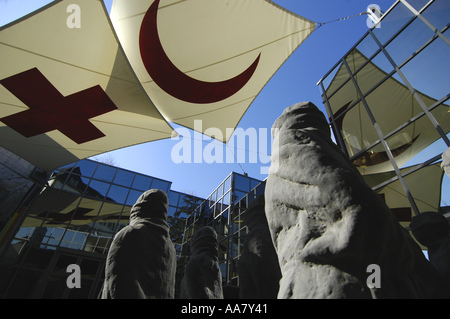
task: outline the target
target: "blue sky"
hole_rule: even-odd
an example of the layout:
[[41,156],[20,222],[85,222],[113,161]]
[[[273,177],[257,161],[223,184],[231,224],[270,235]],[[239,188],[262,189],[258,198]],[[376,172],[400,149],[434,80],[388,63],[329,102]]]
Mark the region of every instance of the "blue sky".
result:
[[[325,113],[320,91],[316,84],[335,64],[367,31],[367,14],[345,20],[326,24],[316,30],[292,55],[273,77],[255,100],[237,127],[247,130],[249,128],[265,129],[269,132],[273,123],[286,107],[299,102],[310,101],[314,103]],[[231,171],[241,173],[246,172],[252,177],[263,180],[267,175],[260,174],[261,166],[269,166],[264,163],[249,163],[249,155],[247,151],[245,163],[209,163],[174,163],[170,153],[180,140],[167,139],[121,149],[110,153],[117,166],[167,180],[172,181],[172,189],[203,197],[207,197]],[[382,11],[387,11],[395,1],[391,0],[274,0],[277,4],[301,16],[318,23],[325,22],[358,14],[365,11],[370,4],[378,4]],[[0,0],[0,26],[50,2],[46,0]],[[190,131],[192,143],[202,143],[203,149],[212,143],[221,143],[202,138],[200,134]],[[109,8],[113,0],[105,0],[105,4]],[[243,152],[242,149],[234,149],[232,153]],[[228,147],[223,145],[223,152],[230,151]],[[267,147],[270,154],[271,147],[269,143]],[[180,128],[176,124],[173,128]],[[446,204],[450,205],[450,198]]]

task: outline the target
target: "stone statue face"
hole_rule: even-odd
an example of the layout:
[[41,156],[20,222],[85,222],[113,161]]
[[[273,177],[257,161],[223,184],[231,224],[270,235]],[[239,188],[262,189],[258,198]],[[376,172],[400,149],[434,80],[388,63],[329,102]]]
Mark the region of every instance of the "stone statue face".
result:
[[217,233],[212,227],[206,226],[198,230],[191,240],[190,244],[190,248],[193,255],[204,252],[216,258],[218,254],[218,246]]
[[168,200],[167,194],[160,190],[156,189],[152,189],[143,193],[138,199],[132,208],[130,214],[130,221],[138,218],[143,219],[160,219],[167,220]]

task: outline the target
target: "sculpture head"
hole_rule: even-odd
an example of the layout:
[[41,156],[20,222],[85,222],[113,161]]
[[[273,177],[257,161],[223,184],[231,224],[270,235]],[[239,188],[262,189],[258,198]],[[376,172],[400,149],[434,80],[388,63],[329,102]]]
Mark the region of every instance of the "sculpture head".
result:
[[130,221],[133,221],[137,219],[156,219],[167,220],[168,204],[168,199],[167,194],[163,191],[156,189],[150,189],[142,194],[138,199],[131,209],[130,216]]
[[[296,131],[304,133],[314,133],[326,140],[331,140],[330,128],[324,114],[311,102],[301,102],[293,105],[285,109],[282,114],[274,123],[272,127],[272,136],[278,130],[286,132],[287,131],[291,131],[295,135],[295,139],[300,141],[301,144],[308,142],[301,140],[306,138],[300,134],[296,134]],[[282,140],[279,144],[283,144]]]
[[265,214],[265,198],[263,194],[254,199],[246,210],[243,215],[243,219],[245,223],[250,230],[254,229],[260,225],[267,225],[267,222]]
[[445,217],[441,213],[435,212],[425,212],[413,217],[410,226],[412,233],[419,243],[423,245],[428,247],[441,241],[449,237],[450,226]]
[[206,226],[200,229],[195,233],[190,242],[190,247],[192,255],[196,255],[200,253],[205,253],[211,256],[211,257],[218,258],[218,240],[216,231],[212,227]]

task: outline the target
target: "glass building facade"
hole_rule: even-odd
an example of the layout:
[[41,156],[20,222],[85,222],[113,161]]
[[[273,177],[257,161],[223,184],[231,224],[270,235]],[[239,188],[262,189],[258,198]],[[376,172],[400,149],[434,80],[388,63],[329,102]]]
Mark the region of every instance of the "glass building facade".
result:
[[[248,231],[243,221],[243,212],[257,196],[264,194],[265,182],[233,172],[205,199],[171,190],[171,182],[89,160],[83,160],[54,171],[50,176],[31,167],[17,173],[0,166],[0,208],[14,213],[1,212],[0,257],[0,298],[97,298],[101,290],[107,253],[115,234],[129,222],[129,212],[138,197],[146,190],[156,188],[166,191],[169,198],[169,221],[178,259],[178,284],[190,254],[189,241],[202,226],[211,226],[217,231],[219,242],[219,260],[224,286],[239,286],[238,262]],[[398,0],[382,17],[381,21],[366,33],[318,83],[329,118],[336,142],[360,171],[368,184],[383,198],[402,224],[407,228],[413,215],[432,210],[446,212],[441,190],[443,181],[450,187],[450,183],[440,166],[441,155],[450,145],[450,83],[447,78],[450,73],[450,2],[446,0]],[[67,266],[75,263],[81,267],[81,289],[67,288]]]
[[265,182],[247,176],[232,172],[194,211],[186,220],[186,228],[183,243],[180,247],[181,267],[188,261],[190,253],[189,242],[193,235],[203,226],[209,226],[215,229],[218,236],[219,246],[219,265],[223,279],[223,285],[230,286],[239,286],[238,261],[242,251],[244,243],[248,230],[244,223],[242,215],[253,200],[258,196],[264,194]]
[[[349,157],[365,178],[368,184],[382,196],[404,226],[408,227],[411,217],[425,211],[440,211],[444,214],[449,202],[441,199],[441,184],[450,185],[440,166],[441,154],[449,147],[450,115],[449,99],[450,95],[450,2],[446,0],[397,0],[382,17],[378,24],[371,28],[336,64],[318,83],[337,144]],[[447,201],[450,195],[445,194]]]
[[[19,206],[14,223],[8,225],[2,233],[2,252],[0,256],[0,298],[97,298],[103,283],[105,262],[109,247],[116,233],[129,223],[129,214],[132,206],[143,192],[154,187],[167,192],[169,199],[169,223],[171,227],[171,236],[176,247],[181,244],[185,224],[184,220],[189,213],[189,207],[200,204],[203,199],[171,190],[171,182],[137,173],[89,160],[83,160],[64,167],[53,172],[44,187]],[[66,282],[68,277],[67,268],[71,264],[78,264],[81,270],[81,289],[68,289]],[[9,233],[13,236],[3,236]]]

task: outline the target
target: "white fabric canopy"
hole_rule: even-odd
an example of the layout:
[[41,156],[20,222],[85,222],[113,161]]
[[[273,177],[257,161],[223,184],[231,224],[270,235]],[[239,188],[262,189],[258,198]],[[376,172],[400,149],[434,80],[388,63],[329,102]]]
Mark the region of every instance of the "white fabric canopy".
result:
[[221,129],[222,136],[214,135],[216,139],[226,142],[230,137],[234,129],[254,99],[277,70],[302,42],[314,31],[316,23],[296,15],[267,0],[191,0],[187,1],[171,0],[114,0],[111,11],[111,19],[126,53],[139,79],[157,107],[167,120],[194,129],[194,120],[202,120],[202,132],[211,127]]
[[[0,29],[0,145],[42,169],[48,171],[83,158],[131,145],[170,137],[173,131],[146,94],[128,62],[116,36],[102,1],[83,0],[54,1],[44,8]],[[70,26],[76,12],[67,9],[73,4],[79,7],[80,28]]]
[[214,135],[216,139],[226,142],[248,107],[276,71],[293,52],[315,29],[315,23],[298,16],[266,0],[195,0],[185,1],[163,0],[114,0],[111,14],[112,24],[102,1],[82,0],[57,0],[35,12],[0,29],[0,145],[44,170],[49,171],[78,160],[127,146],[171,137],[174,132],[167,120],[194,129],[194,120],[201,120],[202,131],[214,127],[224,133]]

